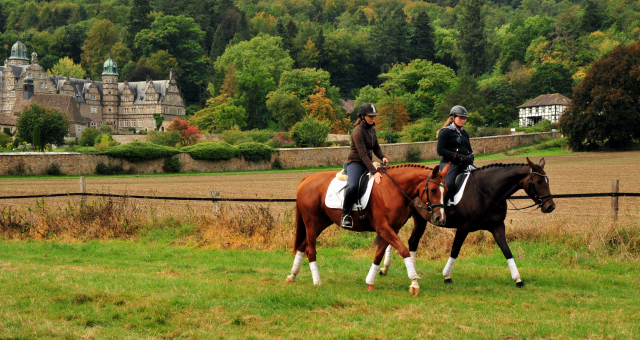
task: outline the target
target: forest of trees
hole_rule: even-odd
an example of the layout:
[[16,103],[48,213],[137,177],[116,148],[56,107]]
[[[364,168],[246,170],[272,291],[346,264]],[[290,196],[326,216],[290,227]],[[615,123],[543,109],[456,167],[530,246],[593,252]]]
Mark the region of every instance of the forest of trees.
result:
[[394,107],[393,131],[401,131],[406,124],[442,120],[452,105],[459,104],[480,115],[484,124],[512,124],[517,115],[515,107],[541,94],[558,92],[571,98],[573,87],[581,83],[593,62],[620,45],[628,45],[640,39],[640,2],[628,0],[460,0],[436,0],[429,2],[405,0],[366,1],[362,0],[154,0],[114,0],[34,1],[2,0],[0,4],[0,53],[6,60],[13,44],[19,38],[30,51],[36,51],[43,66],[53,74],[84,76],[100,81],[102,64],[109,55],[118,63],[121,80],[165,79],[173,67],[186,101],[194,105],[189,111],[202,131],[218,131],[235,127],[250,129],[272,127],[287,130],[306,117],[329,121],[333,132],[347,132],[354,117],[345,114],[340,97],[375,103],[382,113],[381,128],[388,129],[387,114]]

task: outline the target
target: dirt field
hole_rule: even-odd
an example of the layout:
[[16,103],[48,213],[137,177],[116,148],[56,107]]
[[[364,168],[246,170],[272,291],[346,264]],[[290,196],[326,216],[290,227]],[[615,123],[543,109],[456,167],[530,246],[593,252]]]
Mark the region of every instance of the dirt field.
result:
[[[140,195],[177,196],[182,197],[210,197],[211,190],[220,190],[222,198],[295,198],[296,189],[301,179],[313,172],[285,172],[265,174],[254,173],[230,175],[219,174],[200,176],[146,177],[113,178],[105,177],[87,179],[87,192]],[[640,152],[630,152],[602,153],[579,153],[572,155],[547,157],[545,169],[549,176],[551,191],[556,194],[611,192],[611,179],[620,179],[620,192],[640,192]],[[549,219],[583,222],[609,214],[611,199],[602,197],[587,199],[556,199],[557,209],[552,214],[544,215],[537,211],[531,214],[520,212],[510,212],[507,221],[512,220],[514,224],[524,220],[540,222]],[[0,196],[44,194],[75,192],[79,192],[79,182],[78,178],[50,179],[0,179]],[[146,201],[142,204],[153,204],[177,208],[187,205],[194,208],[210,209],[210,202],[162,201]],[[620,198],[620,212],[635,216],[639,214],[640,198]],[[513,157],[500,160],[477,161],[476,165],[481,166],[493,163],[513,163],[525,161],[524,157]],[[76,202],[76,198],[46,198],[45,203],[50,206],[66,205],[69,200]],[[12,201],[0,199],[0,207],[8,205],[34,205],[34,199]],[[282,204],[269,203],[279,212],[292,207],[292,203]],[[531,204],[529,200],[514,200],[515,205],[522,207]],[[522,191],[515,195],[525,195]]]

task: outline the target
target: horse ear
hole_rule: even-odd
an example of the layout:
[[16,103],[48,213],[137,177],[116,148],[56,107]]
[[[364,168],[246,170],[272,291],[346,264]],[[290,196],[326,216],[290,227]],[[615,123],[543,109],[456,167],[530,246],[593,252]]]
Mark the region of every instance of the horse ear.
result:
[[439,170],[439,165],[436,165],[433,170],[432,172],[432,176],[434,177],[437,176],[440,169]]
[[442,176],[445,177],[446,177],[447,174],[450,168],[450,164],[449,163],[445,165],[441,170]]
[[530,167],[531,168],[532,168],[536,165],[530,161],[528,157],[526,158],[527,160],[527,162]]
[[542,157],[539,163],[540,167],[544,169],[545,163],[545,159],[543,158]]

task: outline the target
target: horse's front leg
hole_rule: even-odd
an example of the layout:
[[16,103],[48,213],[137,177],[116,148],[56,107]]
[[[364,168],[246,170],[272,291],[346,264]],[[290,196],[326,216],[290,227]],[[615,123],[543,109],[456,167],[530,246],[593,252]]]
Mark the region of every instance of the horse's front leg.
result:
[[502,251],[507,261],[508,266],[511,272],[512,279],[516,281],[516,285],[519,289],[524,286],[524,282],[522,281],[516,265],[506,239],[504,222],[502,222],[491,230],[490,230],[496,242]]
[[385,244],[388,244],[384,253],[384,261],[383,268],[381,268],[379,272],[381,276],[386,276],[387,273],[390,267],[392,260],[392,250],[393,250],[392,246],[385,241]]
[[[369,291],[375,291],[375,278],[379,268],[385,249],[385,248],[389,249],[391,247],[385,239],[381,238],[378,244],[378,248],[376,252],[375,257],[365,281],[367,283]],[[381,269],[380,271],[381,275],[384,275]],[[385,258],[385,267],[386,265],[386,256]]]
[[451,273],[454,263],[458,256],[462,245],[467,237],[468,233],[467,231],[461,231],[461,229],[457,229],[455,235],[450,257],[443,271],[444,280],[445,284],[453,283],[451,277]]
[[414,213],[413,218],[414,228],[410,237],[408,241],[410,254],[414,264],[417,268],[416,264],[417,256],[416,256],[419,243],[426,229],[427,224],[427,220],[420,215]]
[[387,225],[382,227],[377,230],[381,237],[391,244],[395,248],[397,249],[404,260],[408,275],[409,278],[412,282],[410,286],[410,293],[415,295],[419,294],[418,276],[414,266],[408,249],[401,241],[397,234],[390,226]]

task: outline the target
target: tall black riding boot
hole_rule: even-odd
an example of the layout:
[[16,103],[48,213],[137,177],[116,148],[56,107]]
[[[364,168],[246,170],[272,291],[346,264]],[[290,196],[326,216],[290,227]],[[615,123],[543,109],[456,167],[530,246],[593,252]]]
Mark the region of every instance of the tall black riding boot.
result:
[[351,192],[348,186],[345,190],[345,195],[343,203],[342,215],[341,220],[341,227],[346,228],[352,228],[352,222],[351,213],[352,207],[355,202],[355,193]]

